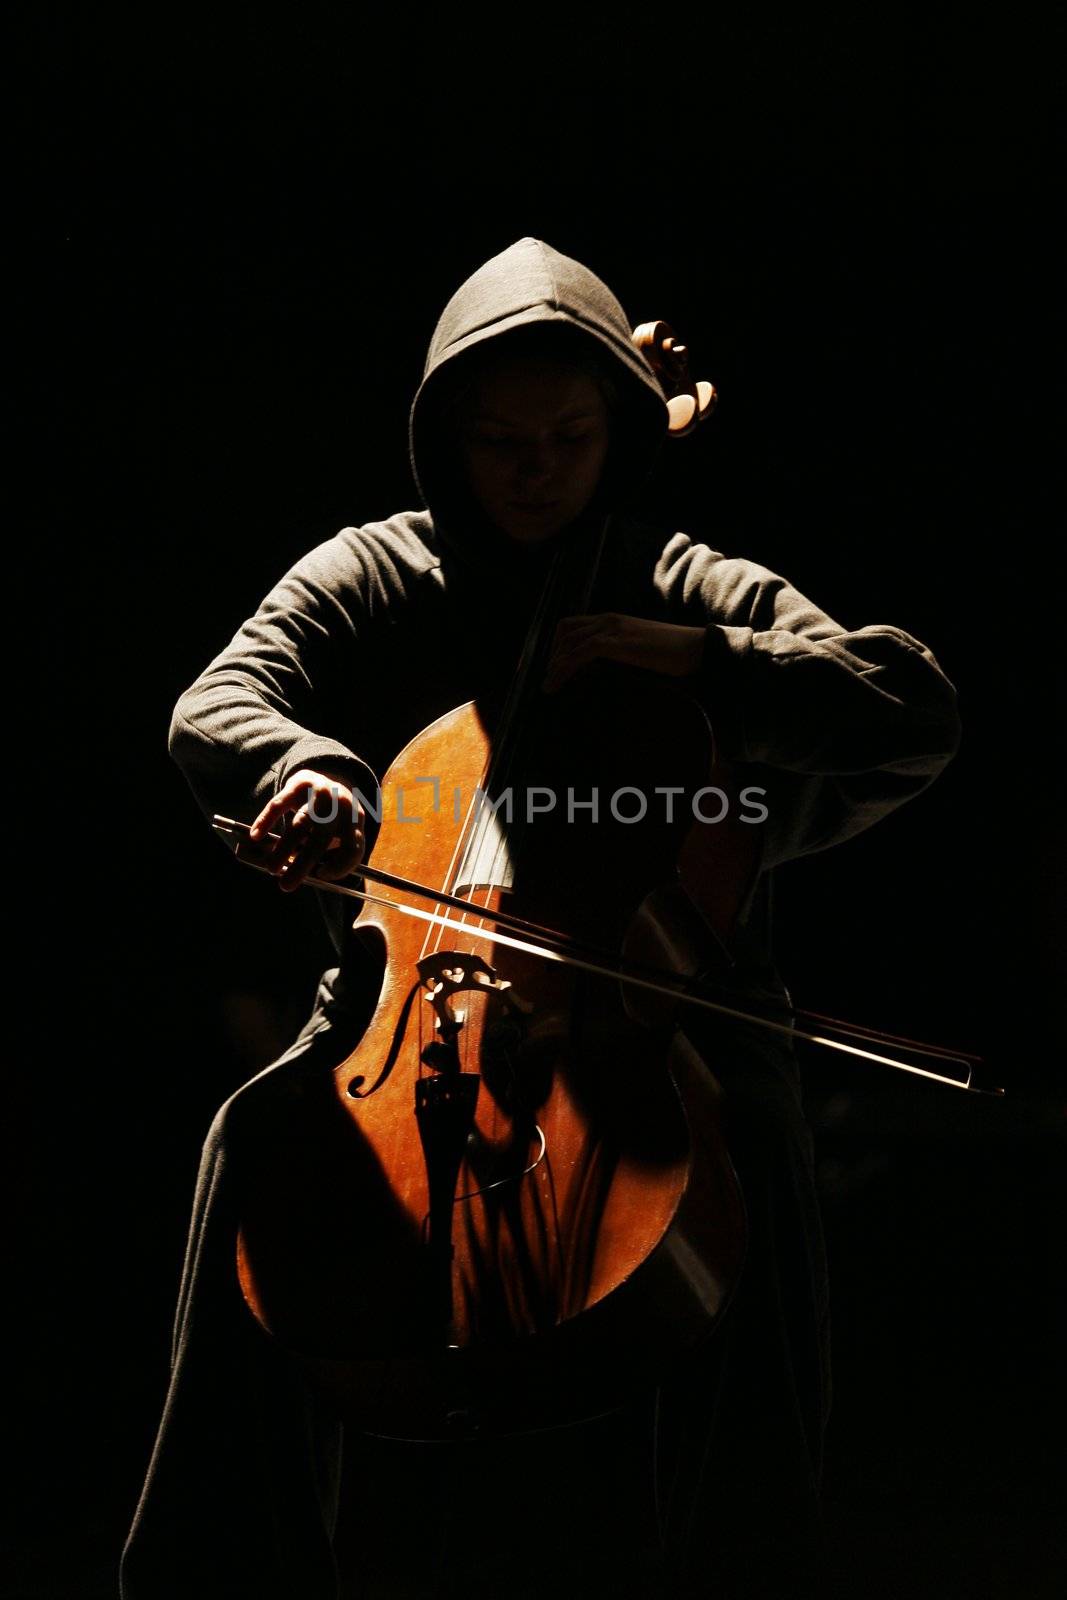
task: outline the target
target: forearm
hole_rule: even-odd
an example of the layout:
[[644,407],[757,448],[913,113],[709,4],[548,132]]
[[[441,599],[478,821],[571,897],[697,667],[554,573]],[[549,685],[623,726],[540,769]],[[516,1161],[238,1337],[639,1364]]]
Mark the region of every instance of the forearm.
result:
[[960,734],[955,689],[923,646],[899,630],[876,626],[816,641],[781,629],[763,630],[709,623],[702,661],[692,681],[711,716],[724,751],[729,757],[809,774],[854,775],[882,771],[909,777],[935,776],[957,751]]
[[669,544],[660,563],[659,579],[670,619],[705,628],[703,657],[690,681],[712,717],[723,753],[732,758],[810,774],[860,774],[879,769],[908,775],[935,774],[951,758],[960,741],[955,689],[927,648],[900,628],[878,625],[848,631],[783,579],[754,562],[723,556],[679,533]]
[[306,766],[334,777],[373,800],[377,779],[367,764],[343,744],[314,732],[262,699],[252,686],[231,674],[215,677],[208,672],[180,697],[171,720],[169,752],[182,770],[202,810],[209,816],[220,809],[245,819],[260,809],[295,771]]

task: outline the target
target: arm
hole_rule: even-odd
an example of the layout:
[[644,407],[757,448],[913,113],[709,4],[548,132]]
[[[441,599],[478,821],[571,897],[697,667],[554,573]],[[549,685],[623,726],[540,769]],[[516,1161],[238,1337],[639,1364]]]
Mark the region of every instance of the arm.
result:
[[901,629],[881,624],[847,631],[784,580],[754,562],[724,557],[677,534],[664,551],[658,576],[671,610],[705,630],[704,654],[692,680],[696,693],[711,716],[723,755],[731,760],[771,767],[769,858],[781,859],[825,848],[859,832],[926,788],[956,754],[960,733],[955,690],[926,647]]
[[373,798],[377,781],[370,767],[349,748],[324,731],[333,724],[331,710],[356,687],[358,634],[367,609],[367,577],[353,529],[346,531],[307,554],[269,593],[255,613],[178,701],[171,719],[169,748],[207,816],[221,810],[250,821],[299,770],[313,769]]
[[563,621],[545,687],[552,691],[588,661],[602,656],[686,679],[711,719],[720,753],[731,762],[767,767],[769,821],[764,864],[827,847],[859,832],[926,787],[950,760],[960,742],[955,690],[928,649],[899,628],[875,625],[848,632],[785,581],[756,563],[722,556],[678,533],[670,540],[657,565],[655,579],[666,621],[610,614]]
[[782,579],[753,562],[722,557],[677,535],[664,555],[664,582],[673,604],[705,630],[704,652],[693,681],[715,719],[725,754],[736,759],[824,775],[929,768],[931,779],[954,754],[960,740],[955,691],[929,650],[901,629],[879,624],[848,632]]

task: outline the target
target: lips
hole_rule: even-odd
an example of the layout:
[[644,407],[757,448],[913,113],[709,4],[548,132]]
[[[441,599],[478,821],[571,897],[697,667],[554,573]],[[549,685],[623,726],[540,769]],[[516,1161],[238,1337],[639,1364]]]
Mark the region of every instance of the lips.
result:
[[511,509],[521,512],[534,513],[552,510],[557,508],[559,502],[543,502],[539,503],[511,503]]

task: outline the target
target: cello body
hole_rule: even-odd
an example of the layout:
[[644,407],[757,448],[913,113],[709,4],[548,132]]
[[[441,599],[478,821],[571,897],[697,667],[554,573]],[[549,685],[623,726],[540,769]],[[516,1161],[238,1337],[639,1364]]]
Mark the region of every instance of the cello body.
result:
[[[357,938],[377,948],[384,973],[377,1005],[357,1050],[287,1109],[248,1182],[237,1256],[241,1290],[257,1321],[294,1353],[344,1416],[366,1432],[430,1440],[476,1430],[507,1432],[573,1421],[609,1410],[717,1326],[740,1270],[745,1238],[743,1203],[722,1135],[718,1085],[666,1007],[643,1007],[621,983],[499,943],[476,915],[448,916],[470,933],[369,904],[355,925]],[[382,783],[384,813],[372,865],[547,929],[565,929],[572,946],[699,971],[755,869],[751,828],[694,824],[684,805],[646,806],[656,790],[689,795],[728,776],[715,767],[705,714],[686,696],[646,674],[610,667],[545,703],[522,785],[510,799],[482,789],[494,744],[487,717],[475,701],[439,719],[401,751]],[[680,886],[684,865],[709,888],[702,908]],[[383,887],[380,902],[403,898]]]

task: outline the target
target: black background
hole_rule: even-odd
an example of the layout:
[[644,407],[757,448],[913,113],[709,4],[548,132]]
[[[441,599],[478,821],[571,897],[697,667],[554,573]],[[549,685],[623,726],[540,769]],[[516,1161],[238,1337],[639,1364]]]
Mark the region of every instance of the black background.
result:
[[[46,193],[55,233],[73,576],[58,731],[62,776],[92,798],[94,848],[61,938],[72,1031],[39,1071],[33,1138],[12,1140],[23,1178],[15,1234],[26,1245],[29,1360],[18,1369],[32,1419],[17,1499],[20,1596],[111,1596],[118,1548],[132,1512],[163,1398],[169,1327],[200,1140],[220,1100],[289,1041],[328,954],[311,905],[236,867],[211,838],[165,748],[171,704],[294,559],[339,528],[418,505],[406,456],[407,411],[442,304],[478,263],[528,233],[585,262],[615,289],[633,323],[667,317],[722,392],[716,420],[664,459],[651,493],[657,510],[719,548],[778,569],[845,626],[891,621],[925,641],[958,688],[966,738],[958,759],[930,792],[866,836],[779,874],[779,961],[800,1004],[982,1053],[1008,1094],[998,1103],[812,1054],[805,1057],[831,1256],[836,1381],[826,1504],[841,1595],[1051,1595],[1063,1449],[1053,1397],[1060,1031],[1054,1027],[1058,608],[1052,570],[1062,519],[1049,499],[1055,210],[1050,41],[1022,20],[963,12],[911,25],[888,12],[788,22],[526,13],[428,18],[335,7],[101,10],[47,39],[30,162],[63,148],[61,184]],[[41,1031],[54,1038],[65,1008],[55,995]]]

